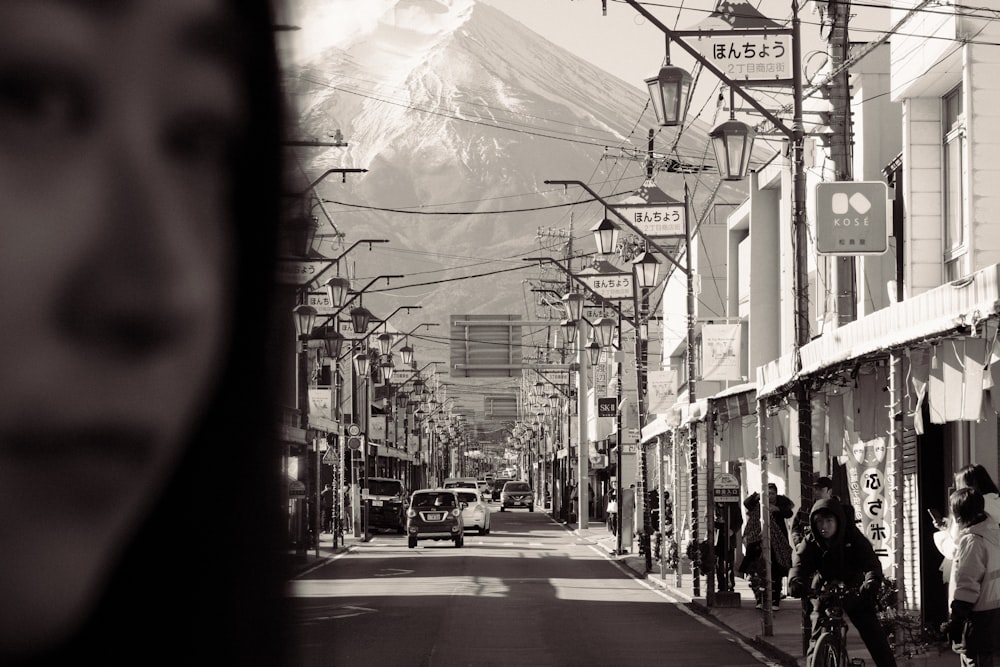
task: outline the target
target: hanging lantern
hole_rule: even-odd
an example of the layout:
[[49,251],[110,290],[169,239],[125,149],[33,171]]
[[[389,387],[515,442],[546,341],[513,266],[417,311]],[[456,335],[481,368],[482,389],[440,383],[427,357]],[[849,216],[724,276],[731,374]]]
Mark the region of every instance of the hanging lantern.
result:
[[667,64],[660,69],[657,76],[646,79],[645,82],[648,88],[651,102],[659,125],[664,126],[676,126],[681,124],[685,118],[688,94],[693,80],[691,75],[684,69]]
[[721,179],[729,181],[740,181],[746,178],[748,171],[755,134],[755,130],[746,124],[732,119],[722,123],[712,130],[710,134]]

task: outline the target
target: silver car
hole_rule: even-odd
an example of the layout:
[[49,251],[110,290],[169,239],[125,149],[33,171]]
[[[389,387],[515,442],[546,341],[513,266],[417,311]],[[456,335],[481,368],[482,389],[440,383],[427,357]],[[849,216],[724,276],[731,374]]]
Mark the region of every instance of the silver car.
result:
[[465,531],[476,529],[480,535],[489,534],[491,521],[489,505],[480,492],[474,489],[460,488],[454,488],[456,493],[462,505],[462,515]]

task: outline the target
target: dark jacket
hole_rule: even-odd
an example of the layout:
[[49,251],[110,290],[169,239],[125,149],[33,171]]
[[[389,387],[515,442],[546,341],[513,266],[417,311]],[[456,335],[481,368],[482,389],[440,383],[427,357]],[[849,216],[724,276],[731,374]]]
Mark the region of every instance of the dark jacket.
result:
[[[818,500],[813,506],[810,513],[810,526],[804,538],[797,546],[793,555],[792,567],[789,573],[789,593],[794,597],[802,597],[809,594],[814,575],[818,573],[826,581],[840,581],[852,588],[858,588],[867,583],[865,587],[874,590],[882,577],[882,568],[871,544],[863,534],[847,522],[841,503],[837,500]],[[812,529],[817,511],[823,507],[837,516],[838,528],[836,535],[830,540],[822,538]]]

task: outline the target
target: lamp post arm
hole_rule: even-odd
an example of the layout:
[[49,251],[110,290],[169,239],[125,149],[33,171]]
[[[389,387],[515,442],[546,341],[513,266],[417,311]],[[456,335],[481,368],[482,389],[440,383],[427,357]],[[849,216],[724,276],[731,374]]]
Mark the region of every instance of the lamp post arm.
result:
[[638,328],[637,321],[630,319],[621,312],[620,308],[595,291],[584,281],[571,272],[569,268],[565,266],[557,260],[550,257],[543,256],[539,257],[535,257],[521,258],[525,261],[535,261],[552,263],[561,270],[576,283],[584,288],[587,293],[595,298],[596,302],[611,309],[636,329]]
[[424,370],[426,370],[428,366],[433,365],[441,363],[437,361],[430,361],[417,371],[413,372],[410,376],[401,382],[394,385],[397,389],[401,387],[411,380],[412,380],[420,376]]
[[339,267],[340,260],[353,250],[356,247],[361,244],[365,243],[369,244],[369,250],[371,249],[371,245],[375,243],[388,243],[389,239],[360,239],[352,244],[349,248],[335,258],[330,260],[328,264],[320,270],[314,278],[310,282],[310,284],[314,283],[319,280],[322,276],[330,267],[335,265]]
[[328,324],[331,320],[336,324],[336,317],[345,309],[357,298],[361,295],[376,282],[381,279],[385,279],[388,280],[397,278],[400,279],[406,277],[403,275],[379,275],[374,278],[363,287],[355,292],[336,312],[326,317],[323,323],[324,325]]
[[[795,127],[790,128],[743,89],[740,83],[729,78],[710,61],[683,40],[678,32],[670,29],[645,8],[636,0],[624,0],[631,6],[665,34],[670,41],[676,43],[698,62],[726,84],[791,140],[795,139],[797,134],[802,133],[801,122]],[[799,41],[797,14],[797,0],[793,0],[794,16],[792,32],[793,52]],[[797,90],[793,93],[796,100],[801,100],[801,77],[793,76]],[[706,35],[721,32],[719,31],[705,31]],[[739,34],[744,31],[734,30],[728,32]],[[793,68],[797,66],[798,60],[793,60]]]
[[[615,208],[615,205],[608,202],[598,194],[584,182],[577,180],[545,180],[544,184],[565,185],[577,185],[584,189],[609,210],[634,233],[655,250],[662,255],[672,264],[678,269],[687,274],[687,269],[679,263],[665,250],[633,224]],[[687,212],[685,209],[685,217],[687,217]]]
[[[381,320],[381,324],[384,328],[390,318],[397,313],[404,309],[408,312],[413,309],[420,309],[423,307],[420,305],[415,305],[413,306],[399,306],[391,313],[386,317]],[[383,327],[383,332],[386,332]]]
[[568,392],[563,390],[562,386],[556,384],[537,370],[532,368],[533,371],[543,380],[558,391],[565,397],[569,398],[570,396]]

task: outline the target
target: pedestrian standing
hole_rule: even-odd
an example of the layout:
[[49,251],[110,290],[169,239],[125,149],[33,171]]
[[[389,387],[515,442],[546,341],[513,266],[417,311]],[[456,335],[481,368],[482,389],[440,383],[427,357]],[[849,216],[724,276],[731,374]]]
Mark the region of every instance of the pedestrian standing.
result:
[[716,567],[718,590],[722,592],[731,592],[735,590],[735,553],[742,521],[737,503],[732,502],[716,503],[715,522],[716,537],[715,550],[717,561]]
[[[764,565],[762,561],[760,527],[763,521],[762,512],[766,511],[769,523],[771,578],[771,586],[770,590],[772,609],[779,609],[783,588],[783,580],[792,564],[792,549],[790,545],[786,520],[792,517],[795,504],[787,497],[779,494],[775,483],[768,483],[768,503],[765,509],[761,506],[759,493],[754,492],[744,502],[748,516],[746,538],[748,545],[748,552],[744,559],[745,565],[741,563],[741,571],[758,579],[763,577]],[[757,597],[757,608],[762,608],[764,591],[760,591]]]
[[[984,498],[984,510],[993,523],[1000,523],[1000,494],[996,485],[986,469],[980,464],[969,464],[954,474],[955,489],[968,487],[974,489]],[[950,575],[959,528],[950,518],[939,521],[934,519],[934,525],[938,530],[933,536],[935,544],[943,558],[940,568],[944,582],[950,582]]]
[[950,511],[953,524],[958,527],[949,584],[950,621],[948,631],[953,650],[959,654],[963,667],[992,667],[994,656],[1000,647],[1000,525],[986,514],[984,497],[974,489],[966,487],[953,492],[950,497]]
[[618,503],[616,493],[614,488],[610,488],[608,495],[608,501],[606,509],[607,515],[607,528],[613,535],[617,535],[618,525]]

